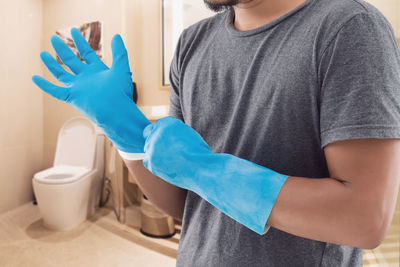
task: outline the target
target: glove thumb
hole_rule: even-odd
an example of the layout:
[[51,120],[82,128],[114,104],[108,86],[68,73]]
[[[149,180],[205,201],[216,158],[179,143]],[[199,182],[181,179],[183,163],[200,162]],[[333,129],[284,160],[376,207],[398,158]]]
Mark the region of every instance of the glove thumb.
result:
[[143,131],[143,136],[146,140],[148,138],[152,131],[154,126],[153,125],[155,124],[151,123],[145,127]]

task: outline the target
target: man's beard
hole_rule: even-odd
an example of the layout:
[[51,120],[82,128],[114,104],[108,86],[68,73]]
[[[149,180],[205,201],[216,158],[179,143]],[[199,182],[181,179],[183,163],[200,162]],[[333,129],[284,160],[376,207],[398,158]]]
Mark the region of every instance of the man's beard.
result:
[[220,12],[225,10],[232,6],[233,6],[239,3],[241,1],[239,0],[203,0],[206,6],[211,10],[215,12]]

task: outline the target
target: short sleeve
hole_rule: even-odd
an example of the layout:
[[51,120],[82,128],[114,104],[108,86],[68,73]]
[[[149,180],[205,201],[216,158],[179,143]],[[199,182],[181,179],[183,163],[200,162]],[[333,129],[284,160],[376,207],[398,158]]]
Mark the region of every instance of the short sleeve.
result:
[[392,28],[383,15],[372,13],[359,13],[346,22],[340,29],[324,51],[319,62],[318,71],[320,86],[320,126],[321,148],[332,142],[347,139],[370,138],[400,138],[400,52],[396,42]]
[[170,102],[169,115],[174,117],[183,121],[183,116],[180,103],[180,56],[182,35],[181,35],[178,41],[170,67],[169,79],[170,81]]

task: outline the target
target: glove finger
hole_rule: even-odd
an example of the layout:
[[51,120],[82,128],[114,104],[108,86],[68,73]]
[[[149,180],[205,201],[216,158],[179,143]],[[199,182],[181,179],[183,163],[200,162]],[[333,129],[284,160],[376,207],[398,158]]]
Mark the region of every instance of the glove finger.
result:
[[76,74],[78,74],[84,69],[85,65],[74,53],[58,36],[52,36],[51,38],[51,42],[55,51],[62,61],[70,70]]
[[66,101],[69,95],[69,91],[68,88],[62,87],[57,86],[49,82],[43,78],[37,75],[33,75],[35,76],[32,76],[32,81],[40,88],[45,92],[58,99],[62,101]]
[[41,59],[47,68],[52,74],[56,79],[65,84],[68,85],[74,80],[74,76],[66,71],[49,53],[44,51],[40,53],[40,55]]
[[71,28],[71,35],[75,44],[76,47],[79,52],[80,56],[89,64],[94,63],[103,63],[96,53],[90,46],[79,30],[75,28]]
[[111,43],[112,49],[113,60],[112,67],[113,69],[117,69],[121,71],[125,71],[130,72],[129,62],[126,48],[120,35],[116,34],[113,38]]
[[146,140],[149,137],[152,132],[153,129],[153,125],[155,124],[152,123],[148,125],[144,128],[143,132],[143,136]]

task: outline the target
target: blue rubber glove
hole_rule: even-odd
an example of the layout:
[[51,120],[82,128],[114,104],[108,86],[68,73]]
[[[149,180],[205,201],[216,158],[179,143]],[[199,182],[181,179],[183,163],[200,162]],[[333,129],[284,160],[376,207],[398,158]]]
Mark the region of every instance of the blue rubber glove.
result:
[[67,87],[59,87],[36,75],[32,77],[33,82],[44,91],[56,98],[73,106],[81,113],[102,129],[105,134],[119,151],[138,156],[143,155],[144,139],[142,135],[143,129],[150,123],[132,100],[133,92],[133,87],[127,52],[121,37],[116,34],[112,40],[112,48],[113,60],[112,67],[108,68],[100,59],[92,49],[78,30],[74,28],[70,32],[81,57],[85,60],[86,64],[81,61],[59,37],[54,36],[50,39],[54,49],[63,62],[75,75],[68,72],[47,52],[43,52],[39,55],[51,74]]
[[264,234],[268,231],[269,227],[266,223],[273,206],[280,191],[288,176],[280,174],[262,166],[229,154],[221,153],[213,153],[208,145],[196,131],[181,121],[172,117],[166,117],[155,122],[144,129],[143,135],[146,139],[144,150],[145,150],[144,166],[155,175],[176,186],[193,191],[230,217],[245,226],[259,234]]

